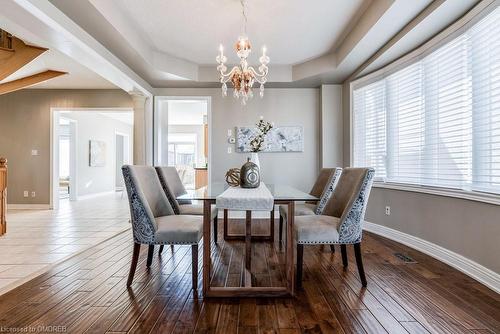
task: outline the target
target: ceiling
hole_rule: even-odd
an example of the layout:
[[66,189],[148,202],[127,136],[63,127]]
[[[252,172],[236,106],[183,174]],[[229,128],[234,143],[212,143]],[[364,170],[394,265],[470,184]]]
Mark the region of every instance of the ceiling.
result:
[[[211,0],[207,1],[191,0],[151,0],[147,1],[127,0],[91,0],[92,4],[115,26],[119,26],[120,18],[117,11],[126,17],[154,49],[199,64],[213,64],[218,51],[219,43],[225,45],[230,61],[237,62],[237,56],[231,51],[239,35],[243,32],[242,7],[238,0]],[[351,21],[367,2],[362,0],[314,0],[314,6],[304,6],[304,0],[269,1],[265,0],[249,0],[247,4],[247,33],[253,46],[254,54],[253,58],[257,60],[262,46],[266,45],[273,64],[284,65],[296,64],[322,55],[330,51],[341,38],[345,37],[346,29]]]
[[2,81],[0,83],[6,82],[18,79],[41,72],[48,70],[55,70],[69,73],[68,74],[46,81],[30,87],[37,89],[59,89],[63,88],[68,89],[112,89],[117,87],[91,70],[82,65],[78,62],[56,50],[49,50],[44,53]]
[[[31,64],[24,71],[30,71],[50,65],[54,69],[67,71],[71,74],[37,86],[41,88],[102,88],[118,87],[127,91],[140,91],[153,95],[156,87],[219,87],[215,61],[219,44],[223,44],[230,63],[238,62],[232,47],[243,29],[240,0],[81,0],[77,1],[57,0],[17,0],[4,3],[0,16],[0,26],[21,38],[49,48],[50,52]],[[271,60],[267,87],[316,87],[321,84],[339,84],[353,75],[363,75],[379,68],[416,48],[463,15],[480,1],[476,0],[286,0],[248,0],[248,17],[247,34],[255,51],[250,57],[250,64],[257,62],[261,47],[265,45]]]

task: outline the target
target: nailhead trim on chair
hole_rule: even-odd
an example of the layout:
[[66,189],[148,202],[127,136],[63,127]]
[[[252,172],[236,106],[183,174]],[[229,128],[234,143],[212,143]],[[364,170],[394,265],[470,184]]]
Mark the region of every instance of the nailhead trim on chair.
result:
[[327,188],[322,195],[320,199],[320,201],[317,205],[315,209],[315,213],[316,215],[320,215],[323,213],[324,209],[337,185],[339,178],[341,174],[342,170],[341,168],[336,168],[329,180],[330,181],[327,185]]
[[173,243],[167,242],[153,242],[155,243],[150,243],[147,245],[197,245],[198,243],[197,241],[196,243],[180,242]]

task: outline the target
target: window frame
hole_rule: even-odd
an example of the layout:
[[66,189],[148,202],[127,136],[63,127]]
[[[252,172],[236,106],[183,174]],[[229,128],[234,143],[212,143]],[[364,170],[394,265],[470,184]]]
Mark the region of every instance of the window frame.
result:
[[[379,69],[355,79],[348,84],[349,90],[349,165],[353,167],[354,153],[354,127],[353,96],[355,89],[363,87],[387,77],[422,60],[422,59],[450,41],[456,38],[494,10],[500,6],[500,2],[494,1],[488,4],[480,3],[458,20],[438,34],[422,45]],[[486,192],[470,190],[464,190],[452,188],[404,183],[393,182],[379,179],[375,179],[373,185],[374,188],[413,192],[476,201],[496,205],[500,205],[500,195]]]

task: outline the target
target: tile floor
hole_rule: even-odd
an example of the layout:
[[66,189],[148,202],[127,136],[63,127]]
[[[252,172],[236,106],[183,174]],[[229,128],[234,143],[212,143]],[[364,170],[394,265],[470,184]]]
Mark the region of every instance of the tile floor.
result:
[[59,210],[8,210],[7,215],[7,234],[0,238],[0,295],[10,290],[45,271],[53,265],[126,230],[130,228],[128,202],[125,196],[118,193],[72,202],[66,199],[61,200]]

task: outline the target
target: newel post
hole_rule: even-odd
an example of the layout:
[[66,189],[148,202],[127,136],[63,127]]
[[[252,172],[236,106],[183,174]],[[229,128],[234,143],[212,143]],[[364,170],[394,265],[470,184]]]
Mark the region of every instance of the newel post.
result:
[[7,159],[3,158],[0,158],[0,236],[6,233],[6,229],[7,225],[6,220],[7,198]]

